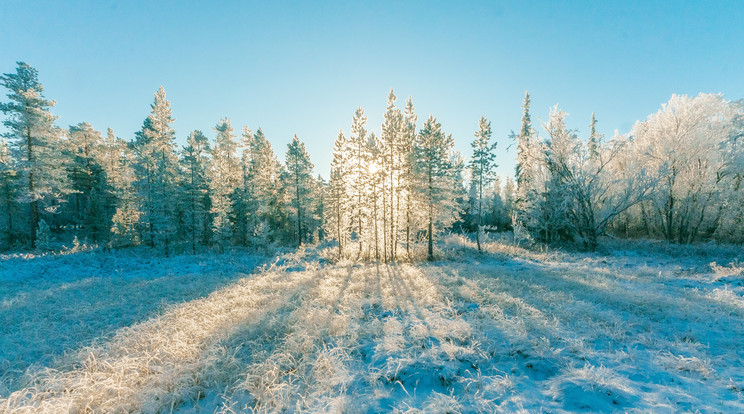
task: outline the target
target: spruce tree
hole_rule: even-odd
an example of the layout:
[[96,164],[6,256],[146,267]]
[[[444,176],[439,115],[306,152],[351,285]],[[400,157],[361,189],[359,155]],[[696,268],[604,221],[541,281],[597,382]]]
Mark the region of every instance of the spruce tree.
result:
[[209,182],[211,201],[212,225],[214,237],[221,250],[224,250],[225,245],[232,240],[233,230],[231,219],[233,215],[233,197],[236,190],[240,186],[241,171],[237,154],[237,144],[229,118],[224,118],[214,128],[217,133],[211,151],[211,160],[209,172]]
[[536,197],[533,180],[535,160],[531,157],[532,143],[534,132],[531,122],[530,107],[531,99],[529,93],[525,92],[522,106],[523,112],[519,134],[516,135],[517,145],[517,161],[515,173],[516,185],[516,207],[518,214],[518,220],[525,221],[525,217],[530,204]]
[[589,157],[592,159],[596,159],[599,155],[599,148],[601,139],[601,135],[597,132],[596,127],[597,122],[594,113],[592,113],[589,128],[590,126],[590,132],[588,141],[588,145]]

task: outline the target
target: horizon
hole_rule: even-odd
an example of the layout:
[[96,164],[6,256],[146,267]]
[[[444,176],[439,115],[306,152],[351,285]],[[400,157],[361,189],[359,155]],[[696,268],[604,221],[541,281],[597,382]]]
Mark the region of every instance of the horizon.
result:
[[[744,98],[744,55],[731,48],[731,40],[744,38],[744,8],[735,2],[643,6],[639,3],[618,5],[571,4],[567,6],[538,2],[530,6],[476,1],[465,6],[417,2],[403,5],[325,3],[319,6],[286,2],[267,4],[237,2],[214,6],[176,8],[167,3],[154,4],[144,14],[138,1],[99,6],[92,2],[55,3],[10,1],[0,5],[0,36],[10,40],[0,52],[1,73],[13,72],[17,60],[37,68],[47,98],[58,102],[52,110],[61,128],[87,121],[103,133],[110,126],[118,137],[131,140],[150,110],[154,92],[163,84],[173,109],[176,141],[181,148],[191,130],[199,129],[212,139],[215,126],[222,117],[229,117],[238,135],[244,126],[264,131],[281,161],[294,133],[306,144],[317,173],[328,179],[331,147],[340,128],[348,134],[354,110],[361,105],[368,116],[368,130],[379,133],[389,88],[394,88],[400,108],[411,95],[421,124],[430,112],[455,139],[455,148],[468,160],[473,134],[481,114],[491,121],[497,148],[498,174],[513,177],[515,160],[508,134],[519,127],[523,94],[527,89],[532,97],[531,113],[537,129],[555,103],[568,113],[567,124],[586,139],[591,112],[596,113],[599,132],[610,138],[615,132],[628,133],[634,123],[657,111],[673,94],[721,93],[728,100]],[[40,6],[49,12],[37,16]]]

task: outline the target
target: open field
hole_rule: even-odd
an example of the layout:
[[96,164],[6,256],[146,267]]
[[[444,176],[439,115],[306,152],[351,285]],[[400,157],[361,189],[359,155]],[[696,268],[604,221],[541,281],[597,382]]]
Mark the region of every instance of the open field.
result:
[[654,249],[643,245],[609,254],[534,252],[494,243],[480,256],[462,241],[444,246],[444,259],[435,263],[363,264],[348,262],[332,264],[323,258],[324,252],[309,250],[280,256],[250,274],[263,259],[238,255],[179,257],[134,266],[129,258],[86,253],[50,258],[10,259],[2,262],[0,304],[3,387],[0,391],[0,410],[15,412],[246,412],[306,411],[319,412],[562,412],[567,411],[744,412],[744,257],[734,250]]

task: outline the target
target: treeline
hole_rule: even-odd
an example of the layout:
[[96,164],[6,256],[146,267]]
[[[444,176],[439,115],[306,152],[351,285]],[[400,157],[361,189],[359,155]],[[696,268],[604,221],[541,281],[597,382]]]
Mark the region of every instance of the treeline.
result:
[[79,241],[115,248],[144,244],[167,254],[184,251],[196,252],[207,247],[221,250],[230,245],[261,247],[273,243],[287,245],[320,240],[324,237],[322,229],[325,181],[312,175],[313,167],[303,143],[295,136],[286,149],[286,165],[278,161],[268,140],[260,128],[254,132],[245,127],[238,137],[228,118],[220,120],[214,128],[215,137],[211,140],[201,131],[190,132],[185,147],[177,148],[170,104],[162,87],[156,92],[150,113],[131,141],[116,138],[111,128],[103,135],[85,122],[65,129],[56,128],[50,110],[53,102],[45,100],[36,69],[19,62],[16,72],[0,77],[3,86],[9,89],[9,103],[0,104],[8,119],[3,122],[8,130],[0,144],[0,198],[2,202],[2,248],[49,248],[54,239],[77,237]]
[[335,141],[329,182],[313,175],[313,165],[302,142],[296,135],[286,148],[285,163],[280,163],[262,129],[235,131],[226,117],[215,125],[212,140],[201,131],[191,131],[184,147],[176,146],[170,104],[162,87],[156,92],[149,116],[131,140],[118,139],[110,129],[103,135],[86,122],[63,129],[56,126],[36,70],[19,61],[16,72],[2,75],[0,83],[9,90],[7,103],[0,103],[7,131],[0,142],[0,248],[5,249],[47,249],[65,239],[115,248],[145,244],[165,253],[219,249],[234,245],[258,248],[336,240],[339,255],[389,261],[411,256],[419,246],[432,258],[437,237],[448,231],[472,234],[479,248],[487,232],[513,230],[514,242],[577,243],[586,249],[596,249],[600,235],[663,238],[680,244],[706,239],[738,243],[744,242],[744,152],[741,142],[744,130],[742,103],[728,102],[718,95],[703,95],[693,98],[675,96],[656,114],[635,125],[630,134],[605,140],[597,131],[593,115],[586,140],[565,126],[565,113],[553,107],[540,135],[532,125],[529,94],[525,96],[521,129],[510,137],[517,147],[515,180],[495,175],[495,144],[488,119],[480,118],[472,144],[473,152],[468,163],[453,149],[454,140],[431,115],[420,124],[410,97],[400,109],[391,89],[380,135],[368,130],[363,108],[355,112],[349,132],[340,131]]

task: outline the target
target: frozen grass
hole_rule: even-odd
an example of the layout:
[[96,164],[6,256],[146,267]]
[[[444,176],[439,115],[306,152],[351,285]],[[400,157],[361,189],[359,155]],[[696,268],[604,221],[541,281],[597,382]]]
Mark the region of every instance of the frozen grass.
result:
[[67,353],[73,353],[80,347],[103,341],[122,328],[154,316],[172,304],[191,300],[207,295],[213,290],[245,276],[266,259],[262,257],[244,254],[181,256],[170,258],[152,258],[146,250],[130,251],[116,252],[84,252],[42,256],[26,255],[4,256],[0,260],[0,397],[6,397],[43,367],[63,363]]
[[208,297],[167,307],[160,315],[117,331],[114,336],[78,350],[53,369],[38,370],[26,377],[26,386],[0,402],[4,410],[23,412],[270,412],[528,412],[744,412],[744,313],[741,254],[727,249],[651,251],[629,245],[618,253],[571,253],[549,250],[528,250],[491,242],[482,256],[467,241],[453,236],[439,250],[442,260],[434,263],[362,264],[347,261],[330,265],[323,259],[329,252],[303,251],[283,256],[260,272],[211,293]]

